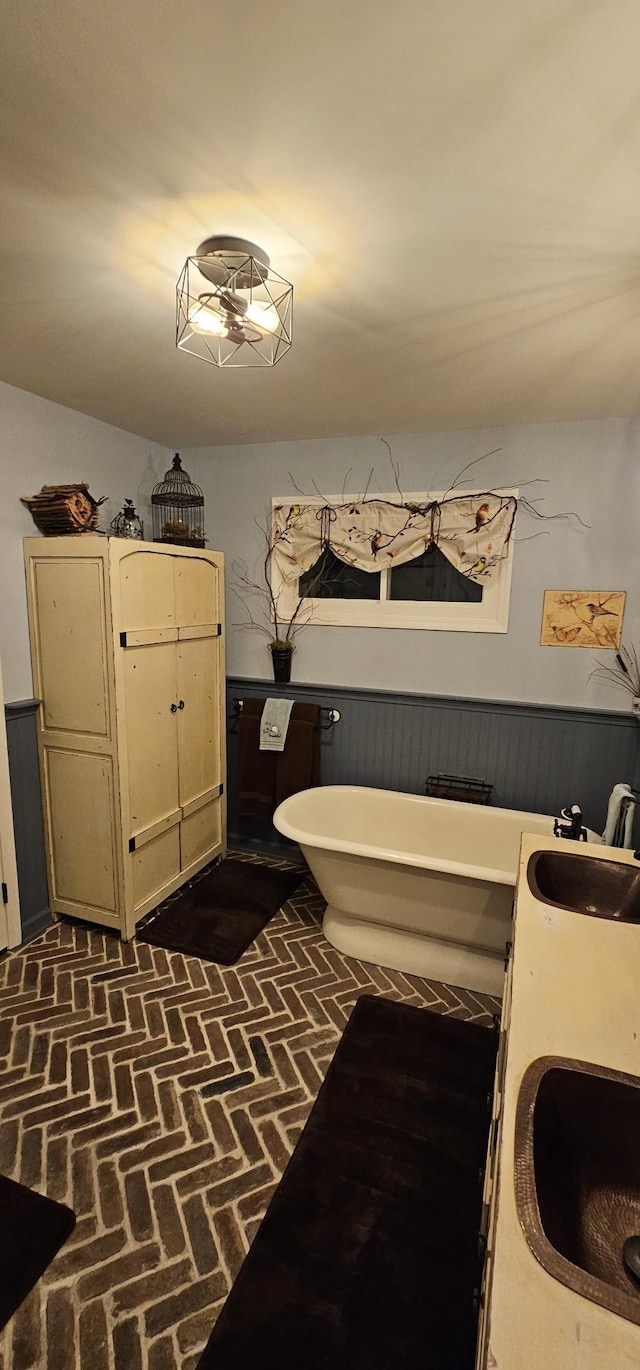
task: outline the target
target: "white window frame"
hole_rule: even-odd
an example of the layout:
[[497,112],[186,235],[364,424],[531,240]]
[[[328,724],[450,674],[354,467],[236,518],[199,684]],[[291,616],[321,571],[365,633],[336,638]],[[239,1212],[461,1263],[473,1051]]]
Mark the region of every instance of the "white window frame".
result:
[[[310,609],[309,626],[341,626],[355,628],[393,628],[490,633],[507,633],[508,627],[514,544],[513,536],[509,541],[507,554],[497,569],[491,582],[484,584],[482,602],[399,601],[386,599],[389,571],[381,569],[381,599],[377,601],[304,598]],[[274,560],[272,566],[274,595],[278,604],[278,617],[282,622],[291,618],[299,602],[296,582],[287,585],[281,577]],[[304,499],[305,504],[320,507],[329,504],[357,503],[361,497],[342,494],[324,499],[316,497]],[[406,502],[418,504],[445,499],[445,493],[408,492],[403,497]],[[272,511],[291,500],[291,495],[272,499]],[[375,499],[398,503],[397,493],[376,495]],[[518,497],[518,489],[500,489],[501,495]],[[465,491],[456,492],[472,498],[487,491]]]

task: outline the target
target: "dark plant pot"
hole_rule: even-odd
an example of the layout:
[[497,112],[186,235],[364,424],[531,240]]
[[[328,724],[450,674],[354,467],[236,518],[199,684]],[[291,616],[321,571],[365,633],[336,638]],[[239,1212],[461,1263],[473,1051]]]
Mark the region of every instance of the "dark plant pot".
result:
[[272,646],[270,649],[273,663],[274,681],[277,683],[288,683],[291,678],[291,663],[293,652],[293,648],[277,648]]

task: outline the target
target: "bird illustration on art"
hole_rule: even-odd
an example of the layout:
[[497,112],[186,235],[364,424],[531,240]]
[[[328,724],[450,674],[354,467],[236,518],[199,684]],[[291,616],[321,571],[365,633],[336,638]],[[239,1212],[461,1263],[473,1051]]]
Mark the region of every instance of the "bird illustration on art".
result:
[[592,623],[596,618],[600,617],[609,616],[618,617],[618,614],[614,611],[607,610],[602,604],[596,604],[592,602],[588,602],[586,607],[590,614]]
[[480,574],[485,570],[487,563],[487,559],[485,555],[480,555],[470,569],[464,572],[469,577]]
[[[591,598],[587,598],[587,591],[577,595],[576,601],[572,607],[575,615],[593,634],[598,642],[599,635],[607,630],[618,629],[621,622],[621,614],[620,597],[615,593],[599,593]],[[617,605],[613,610],[607,607],[612,601]]]
[[475,530],[479,531],[482,526],[487,522],[490,516],[490,509],[489,504],[485,502],[476,510],[475,517]]

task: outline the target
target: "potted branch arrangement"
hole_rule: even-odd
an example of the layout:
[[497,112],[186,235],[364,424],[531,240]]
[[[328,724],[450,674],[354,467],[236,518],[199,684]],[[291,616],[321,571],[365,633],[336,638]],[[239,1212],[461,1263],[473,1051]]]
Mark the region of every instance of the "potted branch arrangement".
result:
[[597,666],[592,675],[609,683],[622,686],[631,696],[631,710],[640,721],[640,657],[637,650],[633,644],[629,647],[621,643],[619,651],[615,653],[615,666],[598,660]]
[[[244,626],[260,632],[267,637],[272,661],[274,682],[287,684],[291,678],[292,657],[296,646],[295,638],[302,628],[312,620],[312,606],[301,597],[289,617],[282,614],[280,602],[281,596],[274,583],[273,553],[274,545],[267,529],[256,520],[256,524],[263,536],[265,549],[258,578],[254,578],[243,560],[234,562],[232,568],[236,582],[231,588],[245,611]],[[260,609],[260,618],[265,618],[269,625],[257,618],[252,605]]]

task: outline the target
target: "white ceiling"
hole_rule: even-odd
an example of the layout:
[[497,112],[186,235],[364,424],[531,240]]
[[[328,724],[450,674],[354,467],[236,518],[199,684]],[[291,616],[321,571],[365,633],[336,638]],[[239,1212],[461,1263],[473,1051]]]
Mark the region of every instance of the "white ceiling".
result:
[[[640,410],[640,5],[632,0],[230,0],[1,0],[0,129],[0,378],[168,445],[190,445],[404,431],[630,413]],[[174,289],[182,263],[205,235],[227,232],[255,240],[269,252],[275,269],[294,282],[294,346],[275,369],[222,371],[174,348]]]

